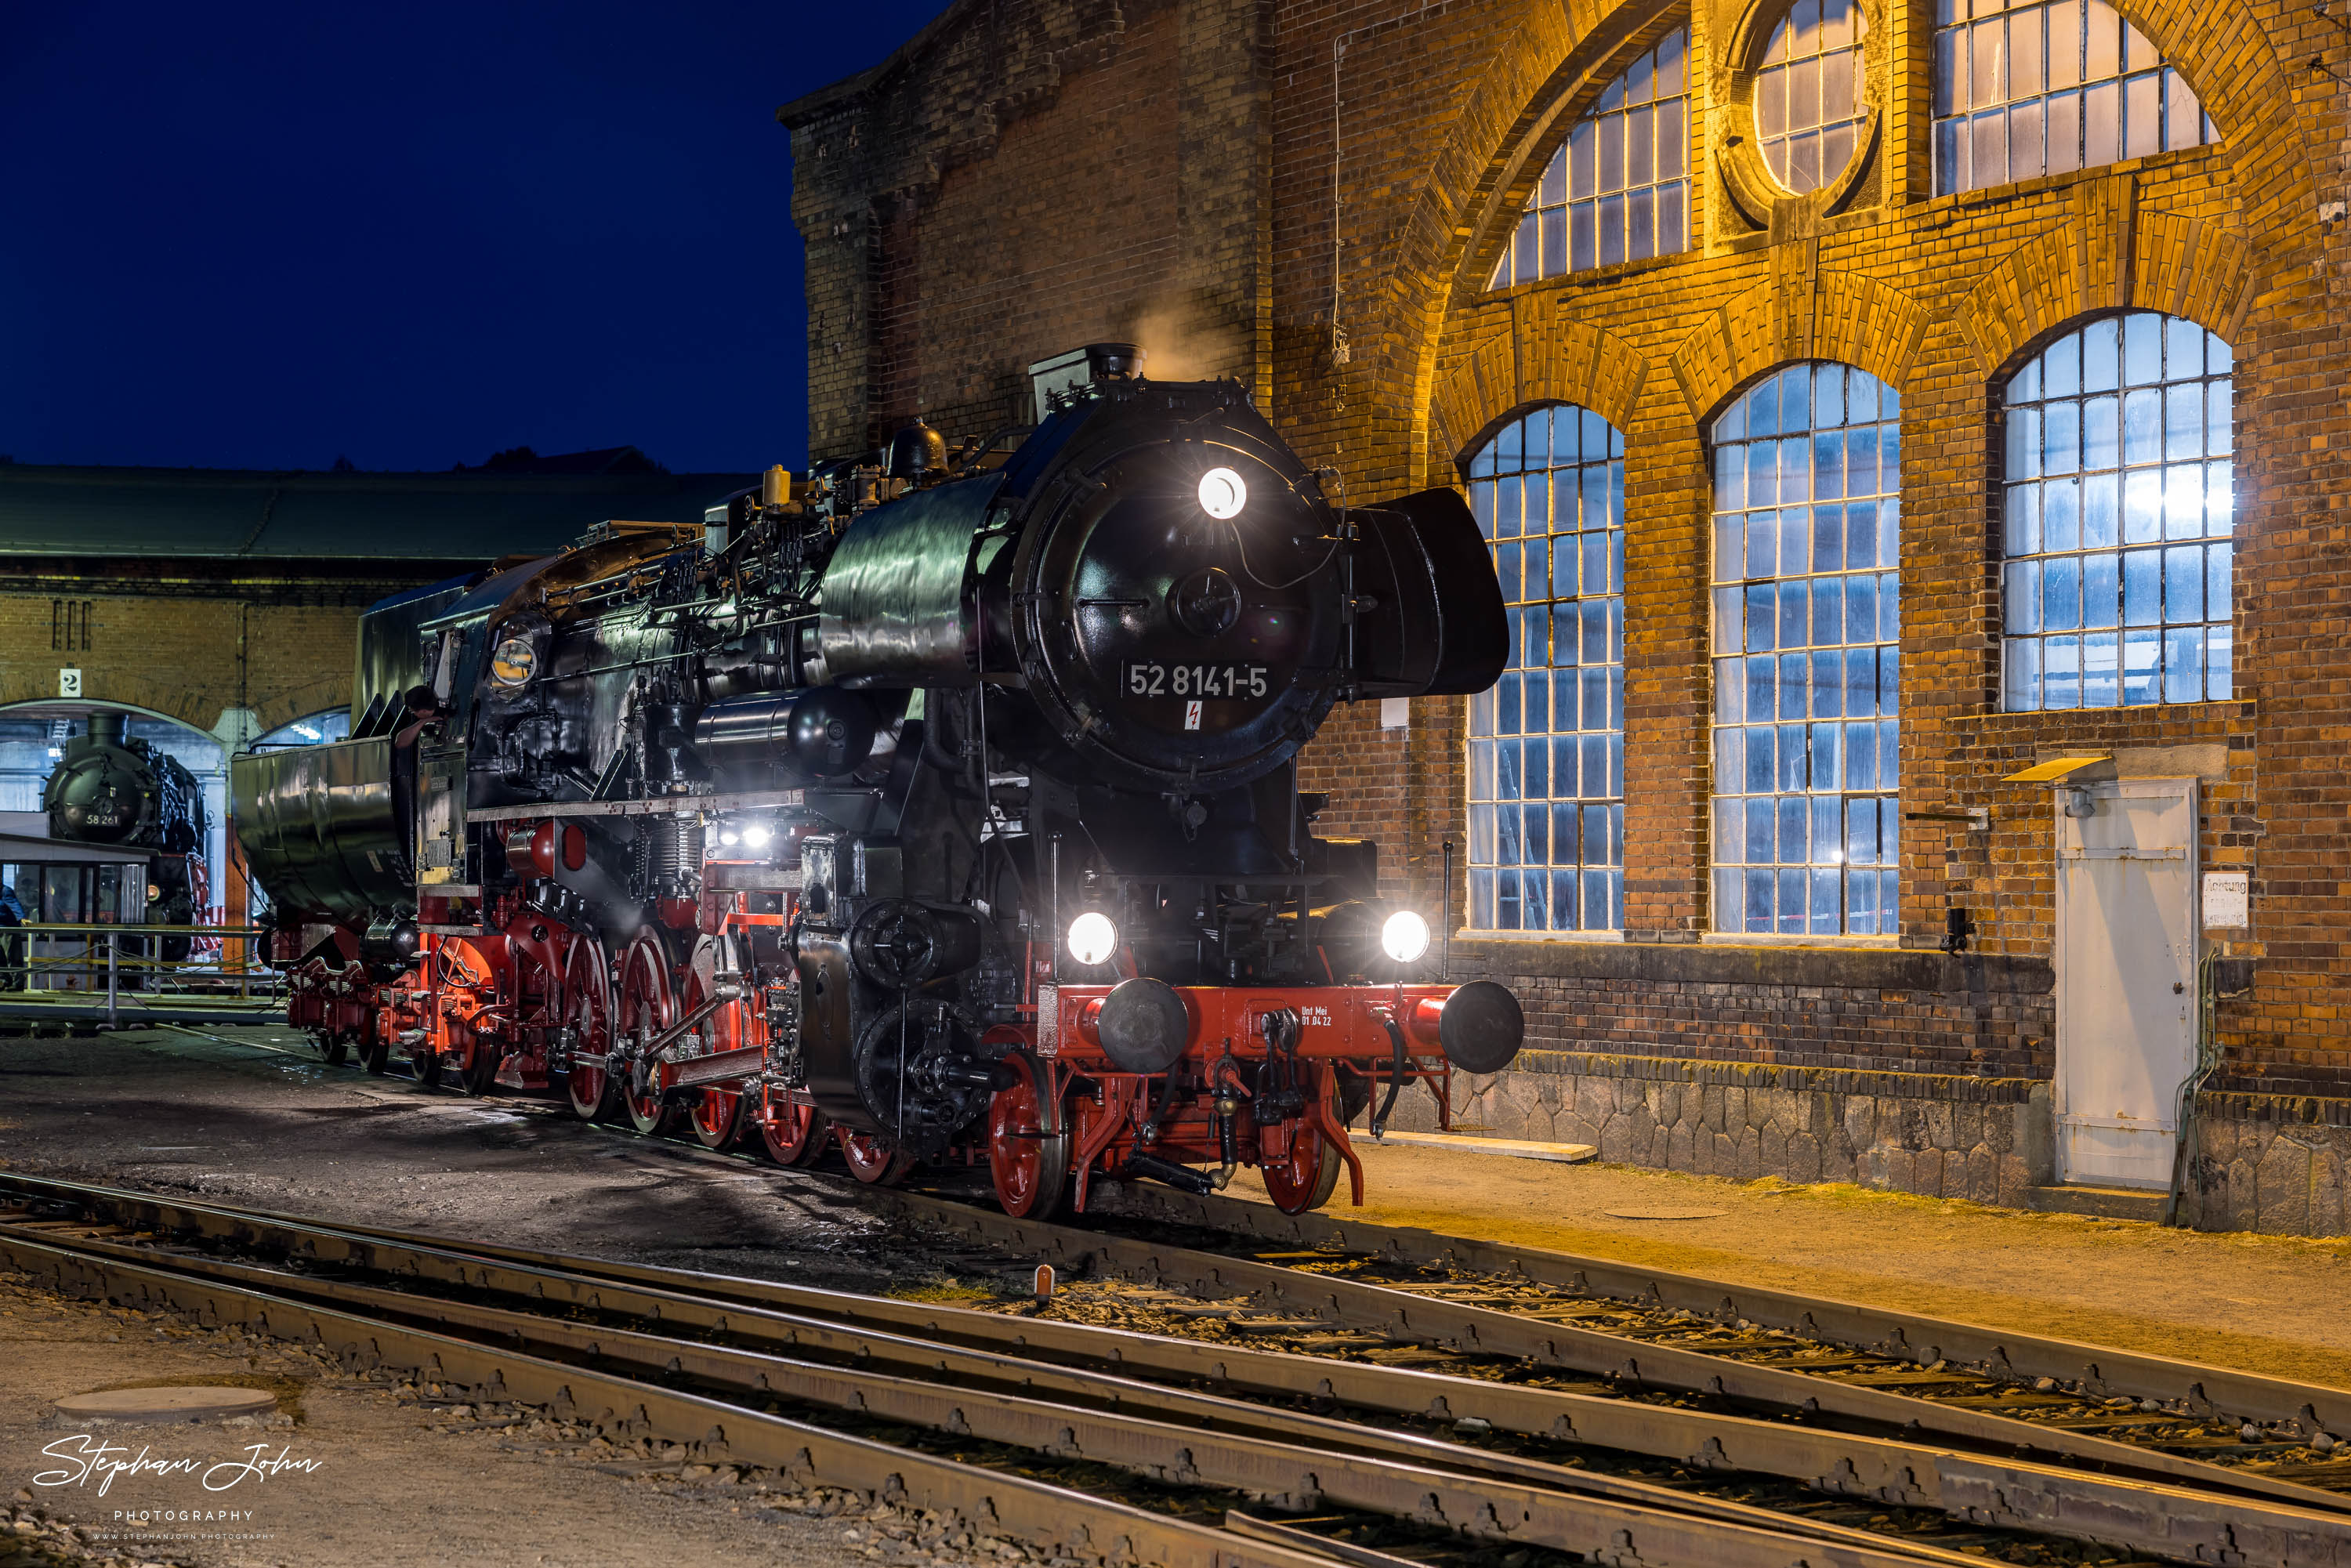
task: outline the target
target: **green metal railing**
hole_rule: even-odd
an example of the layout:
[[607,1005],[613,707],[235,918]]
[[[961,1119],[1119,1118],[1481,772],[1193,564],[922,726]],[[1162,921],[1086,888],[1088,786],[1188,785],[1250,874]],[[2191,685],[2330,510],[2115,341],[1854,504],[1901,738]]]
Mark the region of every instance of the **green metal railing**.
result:
[[[0,987],[26,994],[96,993],[98,974],[103,971],[108,1023],[117,1022],[124,973],[213,977],[235,982],[235,997],[250,1003],[257,978],[266,991],[274,988],[276,976],[263,962],[256,944],[269,934],[266,927],[246,926],[48,922],[29,922],[15,926],[0,926]],[[159,949],[163,939],[221,940],[220,955],[179,961],[122,948],[123,937],[152,938]],[[77,987],[37,984],[70,974],[83,974],[90,983]],[[69,942],[74,950],[61,951],[58,945]],[[44,938],[52,945],[43,952]]]

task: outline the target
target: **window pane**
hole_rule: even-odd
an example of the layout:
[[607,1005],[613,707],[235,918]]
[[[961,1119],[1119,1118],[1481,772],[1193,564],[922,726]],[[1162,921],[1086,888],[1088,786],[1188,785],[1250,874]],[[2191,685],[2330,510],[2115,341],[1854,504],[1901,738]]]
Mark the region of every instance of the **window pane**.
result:
[[1678,30],[1631,63],[1572,131],[1527,202],[1526,214],[1497,275],[1497,285],[1558,277],[1604,265],[1680,251],[1686,245],[1687,118],[1685,76],[1686,30]]
[[[1477,486],[1491,495],[1473,509],[1492,545],[1498,579],[1511,607],[1510,664],[1493,689],[1471,701],[1469,765],[1472,917],[1492,929],[1566,929],[1614,917],[1608,884],[1596,903],[1578,899],[1586,864],[1616,864],[1607,833],[1587,831],[1593,819],[1604,822],[1621,797],[1621,588],[1612,563],[1621,559],[1622,436],[1587,410],[1553,404],[1508,423],[1470,462],[1471,471],[1504,470],[1511,476]],[[1716,607],[1735,641],[1740,611],[1734,588],[1729,604]]]
[[[1716,666],[1714,800],[1716,855],[1775,871],[1735,879],[1717,878],[1716,924],[1722,928],[1826,933],[1875,930],[1853,922],[1849,843],[1857,802],[1875,846],[1879,808],[1893,811],[1897,592],[1890,564],[1896,529],[1898,467],[1887,458],[1896,447],[1899,401],[1872,376],[1845,365],[1793,365],[1756,385],[1716,423],[1717,472],[1728,479],[1716,494],[1716,573],[1744,572],[1744,588],[1717,599],[1743,622],[1746,659]],[[1870,899],[1884,891],[1869,871]]]
[[[2004,394],[2010,434],[2002,526],[2003,706],[2011,711],[2198,700],[2233,675],[2213,663],[2227,660],[2231,565],[2225,542],[2229,520],[2229,450],[2214,434],[2229,429],[2231,355],[2225,344],[2194,322],[2146,311],[2095,320],[2059,339],[2011,377]],[[2038,421],[2040,474],[2017,476],[2021,440]]]

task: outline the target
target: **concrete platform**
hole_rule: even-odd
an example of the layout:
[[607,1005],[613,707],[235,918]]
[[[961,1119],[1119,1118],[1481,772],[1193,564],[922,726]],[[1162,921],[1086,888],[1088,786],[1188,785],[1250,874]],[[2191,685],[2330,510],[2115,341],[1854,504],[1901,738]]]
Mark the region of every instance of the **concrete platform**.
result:
[[2168,1195],[2156,1190],[2069,1184],[2033,1187],[2029,1206],[2036,1211],[2161,1223]]
[[1504,1156],[1568,1164],[1585,1163],[1596,1157],[1597,1150],[1591,1145],[1484,1138],[1459,1134],[1389,1131],[1380,1139],[1364,1141],[1392,1145],[1446,1149],[1463,1154]]
[[[1744,1182],[1601,1163],[1570,1165],[1476,1156],[1459,1148],[1360,1141],[1367,1202],[1351,1209],[1344,1181],[1325,1211],[1332,1217],[1458,1233],[1668,1269],[1736,1282],[1817,1294],[2351,1388],[2351,1321],[2336,1305],[2351,1286],[2351,1244],[2345,1239],[2190,1231],[2102,1213],[2028,1211],[1834,1184],[1797,1185],[1775,1178]],[[1236,1176],[1227,1196],[1265,1202],[1262,1185],[1246,1169]]]

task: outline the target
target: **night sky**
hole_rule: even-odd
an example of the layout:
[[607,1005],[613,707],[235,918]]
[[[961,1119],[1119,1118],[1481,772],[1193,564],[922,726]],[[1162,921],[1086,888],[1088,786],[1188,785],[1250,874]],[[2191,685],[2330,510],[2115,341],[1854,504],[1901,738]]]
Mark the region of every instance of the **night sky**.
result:
[[680,473],[803,465],[806,427],[800,244],[789,220],[789,138],[772,115],[789,99],[876,63],[942,9],[944,0],[686,5],[308,4],[0,5],[0,146],[7,149],[0,221],[0,452],[22,462],[325,469],[343,455],[362,468],[443,470],[525,444],[544,454],[631,444]]

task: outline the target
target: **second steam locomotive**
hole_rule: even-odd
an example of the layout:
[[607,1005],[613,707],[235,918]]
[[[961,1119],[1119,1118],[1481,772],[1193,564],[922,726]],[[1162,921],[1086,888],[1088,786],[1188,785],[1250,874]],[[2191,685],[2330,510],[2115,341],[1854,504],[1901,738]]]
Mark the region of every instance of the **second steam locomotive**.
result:
[[861,1180],[894,1182],[921,1162],[986,1162],[1003,1207],[1019,1216],[1084,1203],[1093,1177],[1152,1178],[1205,1193],[1252,1165],[1280,1207],[1301,1213],[1363,1177],[1347,1130],[1367,1109],[1381,1125],[1405,1086],[1507,1064],[1523,1033],[1518,1001],[1499,985],[1434,982],[1422,916],[1379,901],[1374,844],[1314,835],[1322,798],[1299,792],[1296,757],[1342,700],[1482,691],[1506,662],[1505,611],[1480,532],[1457,492],[1434,488],[1377,507],[1338,507],[1235,383],[1147,381],[1126,347],[1108,344],[1039,424],[956,448],[920,423],[872,458],[769,479],[702,531],[611,523],[577,548],[377,604],[362,622],[351,740],[235,760],[235,826],[255,874],[277,903],[293,1022],[380,1069],[397,1050],[426,1082],[565,1092],[577,1113],[723,1145],[755,1135],[778,1161],[806,1163],[834,1145]]

